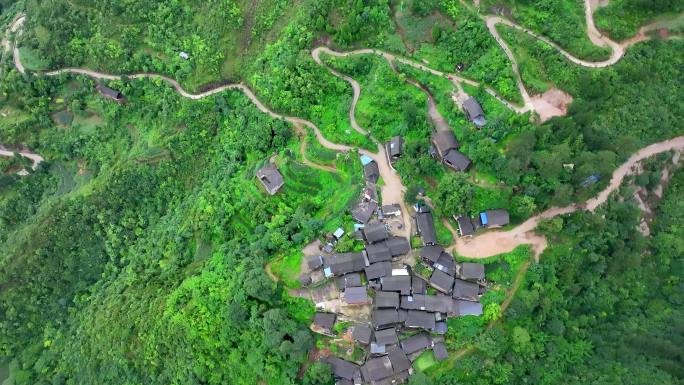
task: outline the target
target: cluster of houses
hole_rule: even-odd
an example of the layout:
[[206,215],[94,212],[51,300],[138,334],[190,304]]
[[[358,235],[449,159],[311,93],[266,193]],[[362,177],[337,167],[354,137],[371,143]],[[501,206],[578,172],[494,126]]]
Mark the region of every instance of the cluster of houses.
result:
[[[353,325],[352,339],[367,352],[361,362],[354,362],[333,356],[323,359],[330,365],[338,385],[363,384],[386,385],[404,383],[413,371],[413,363],[424,351],[431,349],[437,361],[448,358],[443,335],[448,331],[447,321],[448,317],[479,316],[484,311],[478,300],[485,290],[484,265],[476,263],[459,263],[437,243],[432,214],[421,206],[414,219],[423,244],[419,252],[424,271],[419,273],[401,260],[402,256],[413,252],[408,239],[392,235],[381,219],[403,214],[399,205],[383,206],[378,210],[377,198],[369,184],[362,194],[361,200],[352,213],[360,228],[352,235],[365,243],[365,248],[359,252],[323,254],[309,257],[306,262],[311,270],[321,269],[325,277],[333,279],[341,294],[341,300],[348,306],[371,306],[370,319]],[[311,330],[333,336],[337,317],[335,313],[317,312]]]
[[510,223],[510,219],[508,211],[504,209],[495,209],[491,210],[487,210],[474,217],[462,216],[453,216],[458,225],[458,231],[460,236],[465,237],[472,236],[479,228],[495,228],[502,227]]

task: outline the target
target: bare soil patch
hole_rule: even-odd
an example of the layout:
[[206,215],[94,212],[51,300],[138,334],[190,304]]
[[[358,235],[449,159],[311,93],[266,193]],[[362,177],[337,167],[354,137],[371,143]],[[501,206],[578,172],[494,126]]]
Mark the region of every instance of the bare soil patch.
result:
[[573,100],[572,96],[557,88],[551,88],[542,94],[533,96],[531,100],[534,109],[539,115],[542,123],[543,122],[555,116],[564,116],[567,112],[567,107]]

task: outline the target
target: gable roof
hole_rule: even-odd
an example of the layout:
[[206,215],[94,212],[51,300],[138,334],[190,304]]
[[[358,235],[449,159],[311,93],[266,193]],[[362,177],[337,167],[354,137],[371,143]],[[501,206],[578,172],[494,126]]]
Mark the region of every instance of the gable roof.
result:
[[482,220],[483,225],[492,226],[502,226],[506,225],[510,223],[509,213],[504,209],[495,209],[491,210],[486,210],[484,213],[486,217],[482,218],[482,214],[480,215]]
[[407,254],[411,249],[410,243],[407,238],[402,237],[392,236],[386,240],[387,247],[388,246],[392,256],[397,256]]
[[381,278],[382,291],[398,291],[405,295],[410,293],[411,287],[411,276],[399,275],[401,276],[390,276]]
[[120,92],[99,83],[97,84],[96,85],[96,90],[100,92],[102,95],[107,97],[111,99],[119,101],[123,98],[123,94]]
[[471,161],[466,155],[455,149],[450,149],[443,157],[443,161],[449,166],[458,171],[466,171],[471,165]]
[[454,275],[456,268],[456,264],[454,259],[452,255],[446,252],[443,252],[438,259],[434,264],[435,269],[441,270],[449,275]]
[[388,239],[389,235],[386,228],[384,224],[378,221],[370,221],[363,229],[364,235],[368,243],[374,243]]
[[444,250],[442,246],[436,245],[427,245],[422,248],[420,254],[421,258],[425,259],[433,263],[436,262]]
[[458,308],[458,312],[459,316],[473,315],[477,316],[482,315],[483,311],[483,307],[479,302],[475,302],[463,300],[456,300]]
[[407,354],[411,354],[416,352],[427,348],[431,346],[431,338],[427,333],[423,332],[410,337],[405,340],[400,342],[402,350]]
[[369,344],[371,339],[372,331],[371,327],[368,325],[362,324],[358,324],[353,327],[352,337],[354,340],[364,344]]
[[454,283],[453,294],[453,298],[458,299],[462,299],[477,300],[479,293],[480,288],[478,284],[471,282],[466,281],[459,279],[455,279]]
[[365,249],[369,262],[371,263],[387,261],[390,261],[392,257],[391,251],[385,240],[374,244],[368,244]]
[[475,231],[473,224],[471,220],[468,216],[460,216],[456,218],[456,219],[458,226],[459,232],[461,236],[466,236],[473,235]]
[[428,312],[419,310],[408,310],[407,315],[405,322],[405,326],[409,328],[419,328],[430,329],[430,330],[435,328],[435,313]]
[[435,269],[432,274],[430,280],[430,285],[440,291],[444,293],[451,293],[454,281],[453,277],[440,270]]
[[463,109],[465,113],[467,118],[480,127],[486,123],[484,113],[478,101],[474,98],[470,97],[463,102]]
[[358,221],[360,223],[364,224],[368,222],[372,216],[376,211],[378,207],[377,203],[373,201],[364,201],[359,203],[352,209],[351,214],[354,220]]
[[401,215],[402,213],[401,206],[398,204],[392,204],[388,205],[384,205],[380,208],[384,216],[386,216]]
[[324,266],[329,269],[330,274],[335,276],[358,271],[364,270],[365,266],[364,258],[362,253],[341,253],[339,254],[334,254],[328,257],[324,258]]
[[345,379],[352,380],[360,374],[359,366],[356,364],[336,357],[330,356],[325,359],[326,362],[330,364],[332,372],[336,376]]
[[433,352],[435,359],[439,361],[446,360],[448,357],[448,353],[445,346],[443,342],[438,342],[434,344],[433,348]]
[[485,275],[485,268],[483,264],[479,263],[474,263],[464,262],[459,265],[459,277],[464,280],[479,280],[484,279]]
[[365,269],[366,278],[369,280],[380,278],[391,275],[392,267],[390,262],[379,262],[368,265]]
[[412,294],[425,294],[426,292],[427,286],[425,280],[418,276],[413,275],[412,280]]
[[376,162],[375,161],[371,161],[363,166],[365,179],[370,182],[373,183],[377,183],[378,180],[380,175],[378,166]]
[[434,225],[432,214],[429,212],[420,212],[422,213],[417,213],[415,217],[417,229],[423,241],[424,245],[432,245],[437,243],[436,235],[436,231]]
[[365,287],[362,286],[358,287],[347,287],[343,293],[343,299],[346,303],[351,304],[361,304],[369,302],[369,298]]
[[356,287],[361,286],[361,275],[358,273],[350,273],[342,276],[336,277],[335,282],[338,289],[343,289],[349,287]]
[[387,329],[379,330],[374,333],[375,341],[378,345],[389,345],[398,344],[398,339],[396,329],[392,328]]
[[394,324],[399,323],[399,316],[397,310],[393,309],[375,309],[371,315],[372,323],[375,329],[381,329],[385,327],[390,326]]
[[360,368],[363,378],[367,382],[381,380],[385,378],[390,377],[393,373],[391,362],[387,356],[368,359]]
[[437,130],[432,135],[432,142],[440,156],[444,157],[449,150],[458,148],[459,146],[458,142],[452,130]]
[[313,325],[318,328],[330,331],[334,325],[337,317],[335,313],[316,312],[314,316]]
[[390,140],[389,145],[389,155],[393,157],[397,157],[401,155],[403,152],[403,147],[404,141],[402,137],[400,136],[395,136]]
[[448,296],[440,295],[432,295],[417,294],[410,296],[401,296],[400,308],[408,310],[420,310],[444,313],[448,315],[456,315],[458,311],[455,300]]
[[276,166],[270,163],[268,163],[257,171],[256,175],[259,180],[270,195],[274,195],[282,186],[284,182],[283,178]]
[[395,309],[399,308],[400,299],[399,294],[395,292],[381,291],[376,291],[374,304],[376,308],[395,308]]
[[396,374],[410,369],[412,364],[404,352],[404,351],[398,348],[395,348],[389,351],[388,357],[392,365],[393,372]]

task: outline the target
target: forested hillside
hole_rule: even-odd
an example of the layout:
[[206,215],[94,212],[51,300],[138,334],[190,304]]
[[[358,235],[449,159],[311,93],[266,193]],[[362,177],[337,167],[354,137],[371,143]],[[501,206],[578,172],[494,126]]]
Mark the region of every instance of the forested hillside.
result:
[[[585,32],[582,1],[480,2],[480,10],[455,0],[214,0],[208,1],[0,0],[0,24],[3,35],[19,14],[26,14],[21,33],[9,34],[8,47],[16,41],[26,72],[18,71],[11,49],[2,48],[0,72],[0,146],[37,151],[46,160],[25,178],[16,173],[31,164],[23,156],[0,157],[0,382],[4,385],[43,384],[284,384],[319,385],[334,383],[328,366],[309,362],[318,338],[309,329],[315,304],[289,294],[296,287],[302,247],[339,227],[353,228],[350,212],[364,184],[358,153],[399,134],[406,140],[405,155],[394,165],[412,205],[419,190],[433,200],[440,244],[451,244],[453,215],[505,207],[516,225],[543,209],[585,201],[606,186],[614,169],[641,147],[684,134],[684,43],[678,38],[681,0],[656,2],[655,6],[620,0],[596,11],[597,27],[619,40],[631,37],[643,23],[666,19],[673,39],[656,34],[629,48],[616,64],[595,69],[574,65],[556,49],[520,30],[502,25],[494,26],[511,48],[524,85],[533,97],[557,88],[573,96],[565,115],[542,122],[524,103],[511,62],[481,16],[497,10],[584,60],[605,60],[610,50],[591,44]],[[653,211],[650,237],[637,232],[643,214],[626,186],[595,213],[581,211],[542,223],[539,231],[549,238],[549,247],[527,272],[504,314],[487,315],[491,326],[462,324],[447,337],[457,341],[449,359],[411,377],[410,384],[682,384],[684,380],[684,246],[682,239],[684,172],[679,171]],[[328,149],[309,127],[268,116],[241,90],[226,90],[193,100],[159,78],[129,78],[101,82],[78,74],[45,75],[40,71],[79,67],[115,74],[154,73],[168,76],[189,92],[202,92],[227,83],[244,83],[268,109],[314,123],[325,140],[358,148],[345,153]],[[433,120],[426,112],[431,98],[474,165],[467,173],[455,173],[429,156]],[[323,54],[319,65],[311,51],[321,45],[340,52],[372,47],[478,83],[460,83],[404,63],[390,62],[376,52],[336,57]],[[479,100],[488,118],[484,128],[473,126],[454,100],[463,91]],[[254,175],[269,160],[277,165],[286,182],[278,194],[269,196]],[[116,103],[93,91],[100,82],[125,94],[126,103]],[[274,261],[294,272],[271,279],[264,268]],[[355,79],[362,90],[356,105],[351,85],[330,70]],[[638,182],[652,190],[659,182],[660,172]],[[348,113],[354,104],[356,120],[371,136],[354,129]],[[523,247],[510,256],[518,264],[529,255]]]

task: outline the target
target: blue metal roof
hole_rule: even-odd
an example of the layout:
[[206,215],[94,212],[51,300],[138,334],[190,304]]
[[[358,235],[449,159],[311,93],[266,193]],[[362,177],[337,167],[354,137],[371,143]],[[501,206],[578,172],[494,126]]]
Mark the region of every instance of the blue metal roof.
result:
[[486,212],[481,212],[480,215],[481,222],[483,226],[486,226],[488,224],[488,220]]
[[367,165],[367,164],[372,162],[373,160],[372,158],[366,155],[362,155],[360,158],[362,165]]

